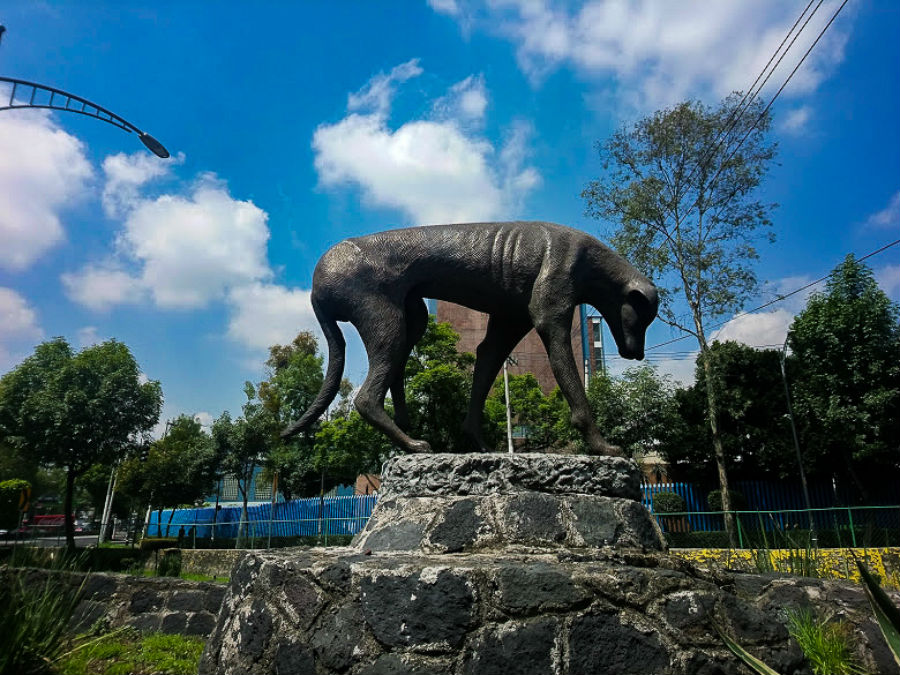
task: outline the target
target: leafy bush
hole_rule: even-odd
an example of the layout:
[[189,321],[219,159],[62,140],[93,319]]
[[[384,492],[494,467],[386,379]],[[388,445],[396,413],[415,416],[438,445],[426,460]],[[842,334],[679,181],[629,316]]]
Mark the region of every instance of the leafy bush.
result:
[[[747,510],[747,501],[743,494],[735,490],[730,490],[731,502],[731,509],[734,511]],[[708,494],[707,499],[708,504],[711,511],[722,511],[721,490],[713,490]]]
[[652,496],[652,504],[654,513],[680,513],[686,510],[685,500],[681,496],[674,492],[660,492]]
[[28,481],[20,479],[12,479],[10,480],[0,481],[0,528],[11,530],[18,527],[20,514],[19,503],[20,496],[23,489],[31,488]]
[[182,568],[182,558],[180,549],[170,549],[163,552],[158,564],[157,575],[161,577],[180,577]]

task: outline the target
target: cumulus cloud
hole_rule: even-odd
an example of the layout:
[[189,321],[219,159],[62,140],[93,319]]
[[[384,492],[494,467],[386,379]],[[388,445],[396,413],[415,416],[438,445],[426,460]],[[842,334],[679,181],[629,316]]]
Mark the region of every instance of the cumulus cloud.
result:
[[870,227],[880,229],[893,229],[900,226],[900,190],[892,195],[888,204],[881,210],[873,214],[867,219],[866,224]]
[[760,312],[736,316],[713,334],[712,339],[724,342],[730,340],[756,347],[780,347],[784,342],[788,329],[794,318],[794,313],[785,309],[781,308],[770,312]]
[[[415,60],[397,67],[389,75],[379,74],[349,100],[348,115],[334,124],[322,124],[314,133],[312,144],[315,154],[315,167],[322,185],[333,188],[346,185],[359,187],[365,201],[373,206],[398,209],[416,224],[494,219],[509,216],[526,192],[535,186],[539,177],[535,168],[524,166],[524,134],[514,132],[506,150],[497,151],[487,140],[465,130],[468,123],[484,114],[488,94],[481,78],[466,78],[434,103],[434,118],[411,120],[393,129],[389,124],[387,114],[395,85],[422,72]],[[369,107],[371,112],[354,112]]]
[[104,161],[102,166],[105,177],[105,183],[102,195],[102,204],[107,217],[116,218],[125,215],[139,200],[139,189],[151,181],[169,175],[173,164],[184,163],[184,153],[164,160],[144,152],[137,152],[130,155],[123,153],[108,156]]
[[228,336],[234,340],[256,350],[264,350],[275,344],[289,344],[302,329],[321,335],[320,330],[311,306],[309,290],[289,288],[273,284],[256,283],[232,289],[228,298],[231,314],[228,327]]
[[888,264],[873,270],[875,278],[882,290],[895,302],[900,302],[900,264]]
[[[463,11],[458,4],[430,3],[434,10],[456,17],[478,15],[476,27],[505,37],[515,45],[520,68],[536,82],[558,67],[569,66],[588,78],[616,78],[618,97],[643,110],[664,106],[687,97],[712,94],[719,97],[733,90],[746,90],[781,41],[799,13],[796,5],[778,0],[744,0],[731,2],[631,0],[616,1],[598,0],[577,4],[540,0],[491,0],[479,11]],[[845,14],[833,24],[794,78],[785,95],[811,92],[843,60],[849,22]],[[828,0],[818,11],[772,78],[782,82],[837,7],[837,0]]]
[[24,297],[10,288],[0,287],[0,372],[4,371],[15,363],[22,352],[43,337],[43,332],[39,325],[36,311],[32,308]]
[[[185,195],[164,194],[154,199],[140,197],[136,186],[166,172],[142,168],[138,162],[104,163],[105,168],[112,167],[105,194],[116,195],[111,201],[114,211],[125,210],[125,219],[116,243],[116,256],[99,264],[88,265],[78,272],[61,275],[69,298],[92,309],[105,309],[117,304],[138,302],[149,296],[158,307],[168,309],[193,309],[207,306],[211,301],[222,299],[229,288],[269,278],[272,274],[267,261],[267,214],[251,202],[234,199],[223,182],[211,174],[200,175]],[[122,178],[131,170],[130,179]]]
[[784,118],[780,126],[781,130],[789,134],[797,135],[805,132],[812,115],[812,110],[810,106],[804,105],[789,111]]
[[60,215],[64,208],[86,194],[93,171],[85,156],[82,142],[61,130],[49,114],[36,111],[4,111],[0,116],[0,242],[0,267],[15,271],[23,270],[65,237]]

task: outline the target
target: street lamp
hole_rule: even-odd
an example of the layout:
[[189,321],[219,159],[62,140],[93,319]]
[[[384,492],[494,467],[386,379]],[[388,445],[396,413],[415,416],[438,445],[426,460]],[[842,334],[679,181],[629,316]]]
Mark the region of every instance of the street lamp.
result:
[[[164,159],[170,156],[166,148],[152,136],[114,113],[86,99],[56,88],[24,80],[0,76],[0,81],[13,84],[8,103],[4,106],[0,106],[0,111],[24,108],[42,108],[83,114],[113,125],[129,133],[136,133],[140,141],[155,155]],[[16,102],[15,97],[20,90],[24,90],[24,96],[27,102]]]

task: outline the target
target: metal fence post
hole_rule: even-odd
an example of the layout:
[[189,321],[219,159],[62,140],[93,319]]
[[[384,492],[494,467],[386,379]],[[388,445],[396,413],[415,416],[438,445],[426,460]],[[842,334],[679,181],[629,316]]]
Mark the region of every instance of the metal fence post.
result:
[[857,544],[853,520],[851,507],[847,507],[848,518],[850,527],[851,539],[852,544],[853,548],[857,548]]

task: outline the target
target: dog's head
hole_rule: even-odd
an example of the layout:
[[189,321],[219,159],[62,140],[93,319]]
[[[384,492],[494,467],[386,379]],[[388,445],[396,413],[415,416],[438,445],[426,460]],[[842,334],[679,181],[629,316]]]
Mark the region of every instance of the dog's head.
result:
[[612,334],[617,344],[619,353],[623,358],[641,360],[644,356],[645,338],[646,330],[657,315],[659,299],[656,287],[648,279],[634,279],[624,286],[616,304],[611,307],[609,311],[603,313]]

